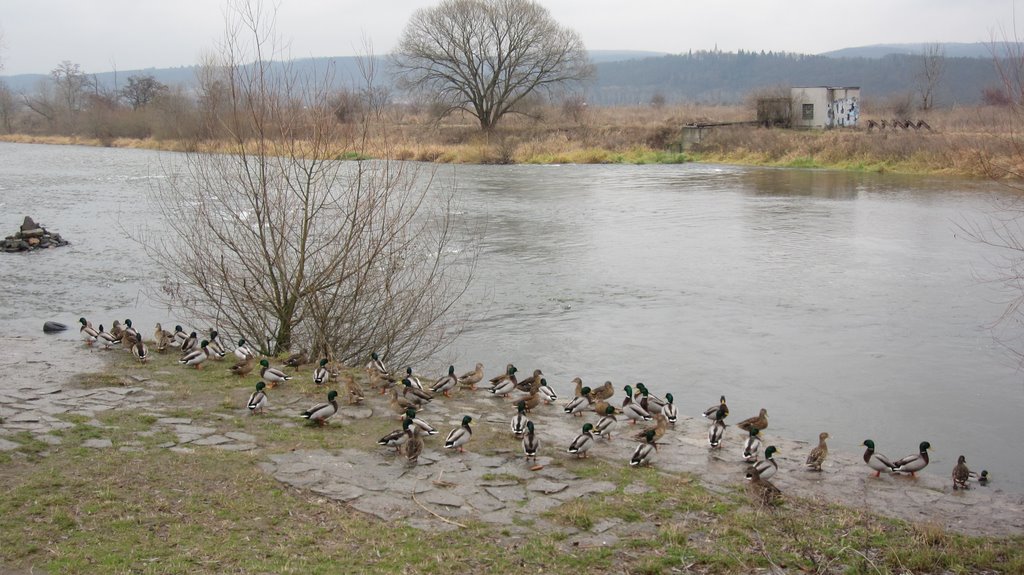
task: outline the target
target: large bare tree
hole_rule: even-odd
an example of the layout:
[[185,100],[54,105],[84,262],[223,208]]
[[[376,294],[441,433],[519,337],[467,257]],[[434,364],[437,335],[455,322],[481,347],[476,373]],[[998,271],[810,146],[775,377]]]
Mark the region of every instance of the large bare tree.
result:
[[383,160],[342,162],[336,159],[347,150],[337,136],[329,74],[304,78],[280,61],[273,29],[274,15],[256,1],[233,4],[232,24],[221,49],[219,65],[205,70],[225,99],[209,111],[221,137],[230,142],[230,153],[188,153],[182,168],[155,197],[173,233],[146,240],[163,272],[161,298],[202,324],[259,343],[265,354],[301,349],[343,361],[363,358],[377,350],[397,360],[422,359],[447,343],[460,325],[451,319],[452,306],[466,288],[472,272],[473,250],[457,248],[451,194],[440,191],[412,165]]
[[393,58],[404,87],[426,93],[443,104],[448,112],[464,110],[476,117],[483,131],[492,129],[504,115],[515,111],[527,96],[541,90],[550,90],[586,80],[594,73],[584,45],[577,33],[558,24],[546,9],[532,0],[443,0],[437,7],[418,9],[404,29]]
[[933,43],[924,45],[921,57],[921,67],[917,76],[918,91],[921,97],[921,111],[930,111],[934,105],[935,92],[945,73],[946,60],[945,47],[940,43]]

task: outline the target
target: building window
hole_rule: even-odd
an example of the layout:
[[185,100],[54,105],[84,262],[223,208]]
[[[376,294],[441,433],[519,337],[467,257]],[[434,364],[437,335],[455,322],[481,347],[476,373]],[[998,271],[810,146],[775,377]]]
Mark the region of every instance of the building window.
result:
[[804,103],[806,104],[802,104],[802,120],[814,120],[814,104],[808,104]]

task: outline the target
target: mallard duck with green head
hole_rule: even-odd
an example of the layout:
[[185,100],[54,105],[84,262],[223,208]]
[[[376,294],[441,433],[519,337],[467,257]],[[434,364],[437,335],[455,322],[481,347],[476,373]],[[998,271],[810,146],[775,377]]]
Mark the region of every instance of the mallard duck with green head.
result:
[[268,399],[265,390],[266,384],[262,380],[256,383],[255,391],[248,397],[247,406],[251,415],[255,415],[262,414],[268,402]]
[[634,400],[632,387],[628,385],[624,386],[625,397],[621,409],[622,413],[629,419],[631,424],[634,424],[638,421],[649,421],[653,418],[650,413],[637,403]]
[[532,421],[527,421],[526,426],[526,432],[523,436],[522,443],[524,454],[527,461],[532,458],[535,463],[540,444],[539,436],[536,433],[535,426]]
[[879,477],[882,471],[891,473],[895,471],[893,462],[885,456],[875,451],[875,443],[870,439],[866,439],[862,445],[866,447],[863,457],[863,459],[870,468],[876,471],[875,477]]
[[896,473],[909,473],[912,477],[916,477],[916,473],[924,469],[929,463],[929,456],[927,452],[931,447],[929,442],[924,441],[919,444],[919,452],[902,458],[891,463]]
[[208,346],[212,359],[223,359],[226,355],[226,351],[219,338],[219,332],[215,329],[211,329],[209,333]]
[[198,349],[199,343],[200,341],[198,337],[197,332],[193,331],[187,337],[180,346],[180,350],[183,354],[187,354]]
[[96,342],[98,338],[98,331],[92,327],[92,324],[82,317],[78,320],[81,325],[80,332],[81,337],[85,344],[90,346]]
[[[729,412],[726,402],[726,397],[722,394],[719,404],[712,405],[702,412],[702,416],[708,419],[713,420],[719,418],[720,413],[722,419],[728,416]],[[725,408],[721,411],[719,410]]]
[[315,368],[312,376],[314,384],[319,386],[327,383],[330,378],[330,372],[327,366],[329,360],[326,358],[322,358],[319,362],[317,367]]
[[644,440],[637,445],[630,460],[630,466],[650,465],[657,450],[657,445],[654,430],[647,430],[644,434]]
[[208,343],[205,339],[200,344],[199,348],[192,351],[183,356],[179,361],[182,365],[195,367],[196,369],[200,369],[203,362],[204,362],[209,358]]
[[758,461],[762,443],[760,436],[760,430],[755,427],[749,430],[747,439],[745,440],[742,452],[742,457],[745,462],[750,463],[754,463]]
[[104,326],[101,324],[99,328],[96,341],[102,345],[103,349],[108,350],[113,348],[121,344],[122,340],[114,336],[109,332],[105,331]]
[[469,442],[472,437],[472,431],[470,424],[473,418],[467,415],[463,417],[461,426],[453,429],[448,435],[444,444],[445,449],[457,449],[460,453],[464,452],[464,446]]
[[747,471],[746,476],[747,480],[753,480],[756,476],[761,480],[766,480],[773,476],[777,472],[778,466],[773,457],[777,450],[775,446],[768,446],[765,450],[764,455],[765,459],[752,465],[752,469]]
[[148,348],[140,336],[134,343],[131,348],[131,352],[134,358],[143,363],[147,362],[150,358]]
[[239,361],[243,361],[249,358],[255,358],[256,353],[255,352],[244,338],[238,340],[236,347],[233,352],[235,356]]
[[674,396],[670,393],[666,393],[665,398],[665,404],[662,408],[662,412],[666,417],[669,423],[673,425],[677,422],[678,414],[677,409],[674,403]]
[[440,393],[446,397],[451,397],[451,392],[458,384],[458,378],[455,374],[455,369],[454,365],[450,365],[447,374],[437,379],[431,387],[431,393]]
[[575,397],[565,404],[563,410],[565,413],[575,416],[582,416],[584,411],[590,408],[591,403],[589,387],[583,387],[580,395]]
[[601,417],[595,425],[593,431],[597,436],[608,440],[612,440],[612,432],[617,423],[617,419],[615,415],[615,409],[613,406],[605,404],[606,406],[604,412]]
[[526,406],[524,401],[521,400],[516,403],[517,411],[516,415],[511,420],[510,425],[512,432],[516,438],[521,438],[526,430],[526,424],[530,421],[526,414]]
[[403,395],[405,398],[419,407],[427,404],[433,399],[433,395],[428,391],[416,387],[412,381],[407,377],[402,380],[403,390]]
[[302,417],[308,419],[311,423],[315,423],[318,427],[322,427],[332,417],[338,412],[338,405],[336,398],[338,394],[336,390],[331,390],[327,396],[327,402],[318,404],[301,413]]
[[538,391],[543,401],[548,404],[552,403],[558,399],[557,395],[554,391],[548,384],[546,379],[541,379],[541,385]]
[[260,372],[261,378],[269,384],[271,388],[275,387],[278,383],[282,383],[291,380],[292,376],[288,375],[279,369],[271,367],[267,359],[262,359],[260,362],[261,368]]
[[594,438],[592,433],[593,425],[589,423],[585,423],[582,428],[582,432],[574,438],[567,450],[568,453],[576,455],[577,458],[588,457],[588,452],[594,444]]
[[411,419],[407,417],[403,419],[401,428],[392,431],[379,439],[377,444],[388,447],[394,447],[396,453],[400,452],[403,444],[406,443],[413,434],[413,424]]
[[411,420],[413,425],[421,435],[433,436],[438,434],[438,432],[434,427],[424,420],[419,417],[416,410],[412,408],[408,408],[405,413],[406,417]]
[[720,447],[723,440],[726,427],[723,419],[715,419],[709,428],[708,433],[708,438],[709,446],[716,449]]

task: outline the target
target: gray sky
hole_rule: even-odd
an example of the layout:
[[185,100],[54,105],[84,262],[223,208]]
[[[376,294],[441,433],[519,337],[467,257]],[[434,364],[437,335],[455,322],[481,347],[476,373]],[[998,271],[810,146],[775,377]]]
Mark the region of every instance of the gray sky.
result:
[[[821,0],[540,0],[558,22],[579,32],[589,49],[653,50],[676,53],[717,47],[725,52],[740,49],[817,53],[845,47],[885,43],[936,42],[982,42],[1014,36],[1016,0],[865,0],[825,2]],[[46,73],[65,59],[80,64],[85,73],[194,65],[223,38],[225,0],[0,0],[1,74]],[[354,55],[363,52],[364,39],[369,39],[376,55],[390,51],[406,22],[417,8],[435,5],[440,0],[276,0],[278,34],[290,43],[290,57]]]

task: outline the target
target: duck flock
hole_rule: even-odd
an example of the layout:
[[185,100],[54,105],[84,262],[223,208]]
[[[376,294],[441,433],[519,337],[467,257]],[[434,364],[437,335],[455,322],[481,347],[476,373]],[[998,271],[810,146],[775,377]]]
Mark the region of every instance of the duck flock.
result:
[[[439,396],[449,398],[453,389],[485,390],[496,397],[511,398],[516,411],[509,422],[512,435],[521,441],[524,456],[535,461],[543,443],[530,414],[540,406],[555,403],[559,399],[539,368],[523,380],[517,377],[518,369],[511,363],[498,375],[484,382],[484,366],[478,362],[473,370],[457,376],[454,366],[432,383],[415,374],[410,366],[399,374],[387,368],[377,353],[372,353],[365,367],[365,384],[391,396],[389,406],[402,421],[401,427],[380,438],[378,444],[394,448],[414,464],[424,448],[424,438],[438,435],[438,431],[416,414]],[[623,386],[624,398],[619,406],[608,403],[617,390],[609,380],[597,388],[587,387],[576,377],[573,397],[562,405],[566,416],[580,417],[593,412],[597,421],[583,423],[581,431],[564,450],[577,458],[588,457],[592,449],[603,440],[609,440],[622,420],[632,425],[648,423],[630,436],[637,442],[629,462],[630,466],[650,465],[655,458],[660,440],[679,417],[672,393],[658,397],[642,383]],[[202,340],[195,331],[187,333],[179,324],[172,333],[157,323],[152,348],[161,354],[173,350],[181,354],[179,364],[198,369],[210,358],[224,359],[228,354],[214,329]],[[758,414],[734,425],[746,435],[740,458],[749,464],[744,476],[750,481],[772,487],[767,481],[778,472],[776,445],[762,446],[761,432],[768,427],[768,411],[762,408]],[[238,360],[229,370],[240,376],[248,375],[259,365],[260,380],[246,403],[251,415],[263,414],[268,403],[267,390],[292,379],[283,369],[272,367],[266,357],[256,361],[257,353],[241,338],[230,353]],[[105,349],[124,348],[143,364],[150,358],[150,349],[129,319],[114,322],[108,332],[102,324],[96,329],[84,318],[79,319],[84,343]],[[929,441],[920,442],[918,452],[895,460],[875,451],[874,440],[864,440],[864,463],[879,477],[882,473],[915,475],[929,465]],[[344,366],[324,358],[315,367],[311,378],[317,386],[326,386],[332,379],[342,383],[350,406],[364,401],[364,388]],[[704,410],[702,416],[710,421],[707,436],[709,449],[721,449],[729,410],[724,394],[717,403]],[[339,411],[338,390],[329,390],[324,401],[299,414],[313,424],[322,427]],[[953,489],[968,489],[970,480],[985,485],[989,479],[988,471],[976,473],[969,469],[962,454],[952,472]],[[444,447],[462,452],[472,438],[472,417],[467,415],[445,438]],[[819,473],[828,454],[828,432],[821,432],[818,443],[806,457],[805,467]],[[286,357],[282,366],[296,368],[309,362],[303,353]]]

